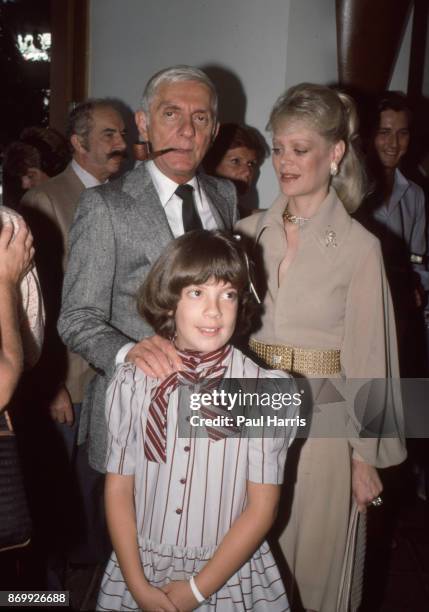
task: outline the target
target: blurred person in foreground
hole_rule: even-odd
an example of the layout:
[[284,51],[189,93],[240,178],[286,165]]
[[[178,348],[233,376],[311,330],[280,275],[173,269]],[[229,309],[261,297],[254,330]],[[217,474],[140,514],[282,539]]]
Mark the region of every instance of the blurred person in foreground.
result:
[[[16,217],[16,227],[12,221],[12,217],[4,207],[0,207],[0,348],[0,411],[4,409],[8,404],[16,387],[24,366],[24,353],[21,334],[21,324],[23,313],[23,307],[20,294],[20,285],[29,270],[34,253],[31,234],[22,219]],[[37,342],[42,341],[39,335]],[[34,355],[37,359],[37,348]]]
[[[10,370],[11,382],[18,380],[23,367],[28,368],[34,366],[40,356],[44,335],[44,325],[45,313],[39,281],[36,269],[33,264],[34,251],[33,244],[33,238],[22,217],[12,210],[0,205],[0,219],[1,253],[0,257],[2,294],[1,306],[3,314],[0,338],[4,349],[3,341],[8,338],[15,346],[13,362],[18,366]],[[16,340],[16,324],[19,330],[19,344]],[[16,349],[19,345],[20,356],[18,365]],[[15,386],[10,383],[9,391]],[[13,309],[15,315],[11,315]]]
[[22,218],[10,209],[0,206],[0,563],[3,588],[20,588],[23,569],[22,562],[28,558],[28,554],[21,556],[21,550],[28,544],[31,533],[31,519],[24,486],[17,443],[12,426],[17,406],[15,390],[24,369],[34,365],[39,356],[43,339],[43,305],[36,271],[33,264],[34,249],[32,236]]

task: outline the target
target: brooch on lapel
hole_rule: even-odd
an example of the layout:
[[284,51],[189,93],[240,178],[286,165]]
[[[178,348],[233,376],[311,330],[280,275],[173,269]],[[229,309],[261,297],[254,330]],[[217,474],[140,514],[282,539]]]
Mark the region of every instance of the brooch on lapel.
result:
[[338,244],[336,240],[336,232],[332,230],[328,229],[325,232],[325,246],[328,247],[334,247],[334,248],[338,246]]

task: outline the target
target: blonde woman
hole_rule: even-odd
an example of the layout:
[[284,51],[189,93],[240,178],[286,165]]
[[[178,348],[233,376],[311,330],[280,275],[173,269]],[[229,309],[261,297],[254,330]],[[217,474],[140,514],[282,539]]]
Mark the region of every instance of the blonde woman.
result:
[[[270,366],[291,371],[309,378],[380,378],[390,374],[389,366],[397,364],[395,331],[390,295],[387,285],[378,241],[349,215],[361,202],[364,176],[354,146],[357,123],[354,105],[350,98],[330,88],[309,84],[302,84],[292,88],[278,99],[271,113],[269,125],[273,138],[273,165],[279,182],[280,194],[270,209],[240,222],[237,229],[254,240],[263,260],[266,288],[262,325],[249,342],[252,350]],[[310,433],[300,452],[291,507],[283,510],[289,518],[280,542],[291,574],[288,595],[296,609],[299,599],[306,610],[325,612],[348,609],[340,595],[351,509],[365,512],[368,504],[378,500],[382,487],[376,468],[401,462],[406,454],[399,441],[356,438],[315,438],[314,432],[329,429],[338,393],[317,398]]]

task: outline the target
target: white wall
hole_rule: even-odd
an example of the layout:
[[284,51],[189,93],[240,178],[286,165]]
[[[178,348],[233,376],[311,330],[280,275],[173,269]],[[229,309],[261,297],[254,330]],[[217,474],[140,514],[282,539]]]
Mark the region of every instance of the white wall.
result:
[[[217,67],[217,74],[227,69],[229,113],[223,104],[223,120],[241,120],[263,131],[269,111],[275,98],[284,89],[284,79],[288,26],[289,0],[139,0],[92,0],[90,23],[90,95],[120,97],[133,109],[138,106],[144,84],[155,71],[173,64],[182,63],[204,67],[208,65]],[[271,165],[266,162],[260,180],[260,194],[270,194],[261,198],[266,207],[271,202],[275,194],[273,190],[274,180],[265,170]]]
[[289,29],[285,79],[287,88],[301,82],[312,82],[320,84],[336,83],[338,81],[335,9],[335,0],[292,0],[289,15]]
[[[305,80],[321,83],[337,82],[335,7],[335,0],[90,0],[90,19],[89,94],[95,96],[108,96],[120,98],[134,110],[138,106],[144,84],[155,71],[173,64],[182,63],[211,68],[211,75],[225,84],[221,89],[221,119],[243,121],[256,127],[263,133],[270,109],[277,97],[286,87]],[[268,159],[263,166],[258,186],[261,206],[267,207],[277,194],[276,180]],[[392,87],[405,90],[408,76],[409,32],[408,28],[392,80]]]
[[405,30],[400,48],[389,86],[389,89],[397,91],[403,91],[404,93],[407,91],[409,68],[409,63],[411,47],[412,26],[413,20],[413,10],[411,10]]

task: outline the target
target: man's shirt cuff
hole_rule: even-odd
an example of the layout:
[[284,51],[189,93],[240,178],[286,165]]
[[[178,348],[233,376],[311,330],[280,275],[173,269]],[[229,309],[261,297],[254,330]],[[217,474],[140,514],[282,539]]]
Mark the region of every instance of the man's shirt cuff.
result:
[[125,362],[125,359],[129,351],[134,347],[136,343],[132,342],[128,342],[120,348],[116,355],[115,360],[115,365],[117,365],[121,364]]

